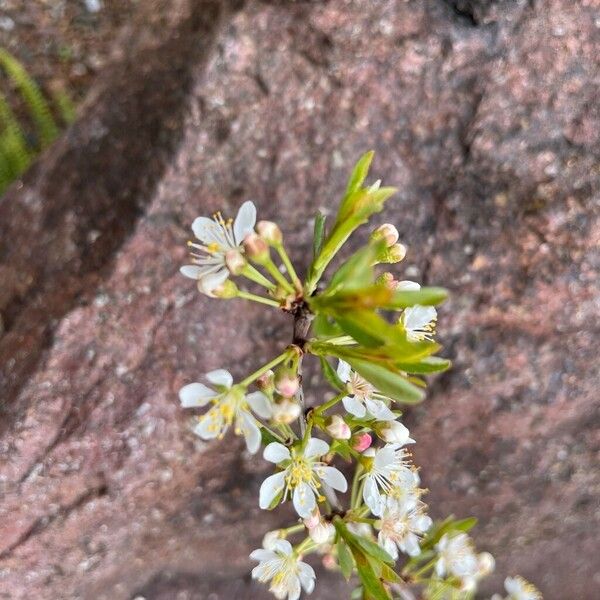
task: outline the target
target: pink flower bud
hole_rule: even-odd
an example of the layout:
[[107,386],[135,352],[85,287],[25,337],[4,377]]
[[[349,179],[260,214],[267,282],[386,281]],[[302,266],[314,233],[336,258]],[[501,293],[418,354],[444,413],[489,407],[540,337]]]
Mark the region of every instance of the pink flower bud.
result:
[[246,261],[240,251],[236,249],[233,249],[228,251],[225,255],[225,262],[228,269],[233,275],[239,275],[242,271],[246,264]]
[[381,239],[385,240],[386,244],[389,248],[393,246],[398,241],[399,237],[399,233],[396,227],[392,224],[386,223],[377,228],[372,234],[372,238],[377,240]]
[[280,378],[276,378],[275,383],[276,391],[284,397],[287,398],[291,398],[295,395],[299,388],[299,382],[297,376],[285,375]]
[[330,571],[336,570],[337,566],[337,562],[335,558],[332,554],[328,553],[323,556],[322,561],[323,566],[328,570],[332,570]]
[[331,435],[332,438],[340,440],[346,440],[350,439],[351,435],[351,430],[347,423],[338,415],[333,415],[330,420],[328,425],[326,427],[327,432]]
[[353,439],[352,446],[355,450],[359,452],[363,452],[371,446],[372,442],[372,436],[367,433],[357,434]]
[[259,235],[268,243],[272,245],[278,244],[282,242],[283,236],[281,230],[277,224],[273,222],[269,221],[259,221],[256,226],[256,229]]
[[269,255],[269,248],[267,242],[261,237],[253,232],[247,235],[244,239],[243,244],[246,255],[252,260],[259,263],[267,259]]

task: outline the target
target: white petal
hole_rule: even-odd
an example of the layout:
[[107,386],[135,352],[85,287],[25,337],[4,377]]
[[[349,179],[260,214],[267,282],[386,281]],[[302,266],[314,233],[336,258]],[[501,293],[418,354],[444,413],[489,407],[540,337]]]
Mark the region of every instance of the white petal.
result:
[[182,387],[179,392],[179,396],[181,404],[184,408],[205,406],[210,400],[218,395],[216,392],[201,383],[192,383]]
[[403,541],[403,545],[405,552],[411,556],[416,556],[420,554],[420,550],[419,541],[416,535],[412,533],[408,533]]
[[197,217],[192,224],[192,230],[195,236],[201,241],[206,244],[215,243],[222,244],[223,236],[220,226],[214,221],[206,217]]
[[293,550],[291,543],[287,540],[283,539],[278,539],[273,541],[272,546],[273,550],[278,551],[276,552],[282,553],[288,556],[292,554]]
[[303,587],[307,594],[311,594],[314,589],[316,576],[313,568],[309,565],[302,561],[298,561],[298,575],[301,583]]
[[254,418],[248,413],[241,410],[238,421],[238,424],[243,433],[245,440],[247,449],[251,454],[255,454],[261,446],[261,435],[260,430]]
[[382,504],[382,499],[376,482],[373,477],[366,477],[365,484],[363,490],[363,498],[368,507],[370,508],[374,515],[378,516],[381,514]]
[[245,201],[241,206],[236,217],[233,228],[235,242],[239,245],[243,240],[245,236],[253,230],[256,222],[256,208],[253,202],[249,201]]
[[340,359],[338,363],[337,370],[337,374],[341,381],[345,383],[349,381],[350,377],[351,369],[350,365],[346,362]]
[[374,461],[374,465],[378,470],[383,469],[387,467],[392,465],[395,460],[395,449],[394,445],[388,445],[376,451]]
[[262,391],[256,391],[247,395],[246,399],[251,409],[259,416],[265,419],[269,419],[272,415],[272,407],[269,399]]
[[217,272],[204,275],[198,280],[198,290],[212,298],[213,296],[213,291],[225,282],[229,276],[229,272],[227,269],[223,269]]
[[415,528],[420,532],[424,533],[429,530],[433,523],[432,519],[426,515],[422,515],[415,521]]
[[390,421],[395,420],[396,416],[387,406],[384,402],[380,400],[376,400],[368,398],[365,401],[366,408],[370,414],[372,414],[377,420],[382,421]]
[[405,309],[402,320],[405,327],[410,330],[421,329],[437,317],[437,312],[435,308],[431,306],[426,306],[417,305]]
[[293,504],[299,516],[303,518],[308,518],[316,506],[317,505],[314,493],[311,487],[307,483],[302,482],[294,489],[293,498]]
[[230,372],[224,369],[218,369],[210,372],[206,374],[206,379],[215,385],[220,385],[229,388],[231,387],[233,382],[233,378]]
[[317,438],[310,438],[307,443],[306,447],[304,451],[304,456],[307,458],[317,458],[323,456],[329,452],[329,445],[324,441]]
[[263,455],[264,459],[276,464],[291,458],[289,450],[285,446],[280,443],[276,442],[272,442],[266,446]]
[[180,273],[186,277],[196,280],[203,274],[205,270],[199,266],[195,265],[185,265],[179,268]]
[[212,409],[201,417],[198,423],[194,428],[194,433],[203,439],[209,440],[218,437],[222,432],[225,425],[224,422],[222,412]]
[[381,532],[378,535],[378,542],[381,547],[396,561],[398,557],[398,549],[395,543]]
[[259,494],[259,505],[261,509],[268,509],[271,504],[276,497],[284,488],[285,472],[280,472],[270,476],[262,483]]
[[343,493],[347,491],[347,482],[344,476],[337,468],[328,466],[327,466],[317,468],[317,472],[320,478],[327,484],[333,488]]
[[287,589],[288,596],[288,600],[299,600],[301,592],[301,586],[299,578],[291,574],[289,577]]
[[359,418],[364,417],[366,413],[366,409],[362,402],[352,396],[347,396],[342,399],[342,402],[346,410],[353,415]]
[[443,558],[439,558],[435,565],[435,570],[436,574],[440,577],[444,576],[446,572],[446,566],[445,559]]
[[250,559],[255,560],[262,562],[267,562],[265,561],[273,560],[278,558],[276,553],[271,550],[261,548],[253,551],[249,556]]
[[404,281],[399,281],[395,287],[396,291],[419,291],[421,287],[418,283],[408,280],[402,280]]

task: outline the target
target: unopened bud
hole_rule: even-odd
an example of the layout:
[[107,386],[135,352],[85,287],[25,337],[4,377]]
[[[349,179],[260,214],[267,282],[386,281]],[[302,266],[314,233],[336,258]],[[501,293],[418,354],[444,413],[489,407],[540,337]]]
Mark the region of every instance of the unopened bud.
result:
[[261,237],[270,245],[276,245],[281,243],[283,238],[281,230],[277,224],[273,222],[269,221],[259,221],[256,226],[256,230]]
[[274,382],[276,391],[284,397],[287,398],[291,398],[295,395],[299,388],[299,380],[296,374],[292,369],[286,368],[279,368],[275,374]]
[[370,434],[366,433],[362,433],[355,436],[352,440],[352,446],[355,450],[359,452],[363,452],[371,446],[372,442],[372,438]]
[[212,291],[214,297],[224,299],[229,299],[237,297],[239,291],[237,286],[232,280],[227,280]]
[[387,443],[400,444],[402,445],[410,443],[415,443],[413,439],[410,436],[409,430],[401,423],[397,421],[387,421],[378,426],[377,432],[380,438]]
[[281,402],[273,404],[273,419],[276,423],[287,424],[293,423],[300,415],[301,409],[298,403],[292,400],[285,398]]
[[260,390],[264,392],[271,393],[274,391],[274,373],[272,370],[268,370],[268,371],[262,374],[255,382],[257,386]]
[[336,570],[337,566],[337,562],[333,554],[329,553],[324,555],[322,559],[322,563],[325,569],[333,571],[334,570]]
[[399,243],[395,243],[387,249],[380,261],[380,262],[385,263],[392,264],[397,263],[401,261],[405,258],[407,252],[407,248],[403,244]]
[[333,415],[329,421],[328,425],[326,427],[327,432],[330,434],[332,438],[340,440],[346,440],[350,439],[351,435],[351,430],[347,423],[338,415]]
[[[215,278],[209,275],[209,276],[202,277],[197,280],[197,287],[198,291],[212,298],[221,297],[217,295],[220,293],[228,294],[234,289],[237,296],[237,288],[234,283],[227,280],[224,282],[215,282]],[[229,287],[226,291],[225,286],[228,282],[235,287],[233,288]],[[233,297],[225,295],[224,297]]]
[[225,262],[228,269],[233,275],[240,275],[245,266],[246,266],[247,262],[239,250],[233,249],[228,251],[225,255]]
[[378,227],[372,234],[372,239],[377,240],[384,239],[388,248],[392,247],[398,241],[399,237],[399,233],[396,227],[393,224],[387,223]]
[[269,248],[267,242],[261,237],[253,232],[247,235],[244,239],[243,244],[246,255],[252,260],[260,264],[269,258]]
[[385,286],[390,289],[395,289],[397,282],[394,278],[393,274],[389,272],[383,272],[376,280],[376,284]]
[[323,544],[333,539],[335,532],[334,526],[329,522],[323,519],[317,507],[306,520],[303,521],[308,530],[310,538],[317,544]]
[[494,571],[495,565],[495,559],[491,554],[487,552],[483,552],[478,555],[478,573],[480,577],[486,577]]
[[418,283],[408,280],[405,280],[397,282],[396,289],[398,291],[419,291],[421,287]]

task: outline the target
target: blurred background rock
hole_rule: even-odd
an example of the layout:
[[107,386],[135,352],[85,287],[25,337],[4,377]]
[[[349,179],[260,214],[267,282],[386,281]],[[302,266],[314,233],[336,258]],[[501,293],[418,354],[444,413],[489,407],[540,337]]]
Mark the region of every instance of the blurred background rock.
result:
[[[0,44],[22,62],[44,91],[62,85],[78,103],[78,118],[0,200],[0,598],[172,599],[267,598],[267,592],[250,581],[248,553],[259,544],[264,531],[285,522],[290,514],[259,512],[256,494],[269,466],[246,456],[238,439],[208,446],[193,437],[177,401],[177,388],[213,368],[226,367],[239,376],[269,357],[274,339],[282,348],[290,339],[289,321],[264,309],[203,299],[178,273],[193,217],[220,209],[231,214],[243,199],[254,199],[262,217],[279,221],[299,264],[306,266],[314,210],[333,211],[352,163],[368,147],[377,150],[372,175],[401,190],[382,220],[395,222],[411,251],[400,269],[407,277],[451,288],[452,297],[439,314],[439,336],[455,369],[434,381],[425,404],[405,416],[418,443],[414,450],[435,516],[478,516],[477,543],[497,557],[497,571],[484,592],[500,588],[502,576],[519,572],[539,586],[548,600],[597,599],[600,583],[597,566],[600,483],[598,390],[599,284],[599,6],[587,0],[475,0],[280,2],[220,2],[216,0],[0,2]],[[320,574],[314,599],[339,599],[346,592],[337,575]]]

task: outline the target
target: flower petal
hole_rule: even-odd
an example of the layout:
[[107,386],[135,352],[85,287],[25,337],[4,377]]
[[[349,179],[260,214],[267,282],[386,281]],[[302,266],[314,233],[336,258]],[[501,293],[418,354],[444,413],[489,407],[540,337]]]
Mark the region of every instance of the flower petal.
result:
[[303,518],[308,518],[316,506],[317,505],[314,493],[311,487],[306,482],[302,482],[294,489],[293,498],[293,504],[299,516]]
[[389,538],[382,533],[384,532],[379,532],[378,537],[378,542],[379,546],[383,548],[395,561],[398,557],[398,550],[396,544]]
[[198,290],[206,295],[210,297],[214,297],[213,292],[215,290],[227,280],[229,276],[229,271],[225,268],[214,273],[210,273],[202,276],[198,281]]
[[435,308],[431,306],[426,306],[416,305],[411,307],[406,308],[402,316],[402,321],[407,330],[412,330],[421,329],[427,325],[438,316]]
[[319,467],[316,471],[320,478],[327,484],[333,488],[343,493],[347,491],[347,482],[344,476],[337,468],[328,466]]
[[329,445],[324,441],[317,438],[310,438],[307,443],[306,447],[304,451],[304,455],[306,458],[321,457],[329,452]]
[[374,478],[370,476],[366,478],[363,490],[363,499],[374,515],[378,516],[381,514],[382,506],[382,499],[378,487]]
[[233,382],[233,378],[230,372],[224,369],[218,369],[210,372],[205,375],[209,382],[215,385],[221,385],[227,388],[231,387]]
[[315,585],[315,580],[316,576],[313,568],[309,565],[302,561],[298,561],[298,576],[301,584],[307,594],[311,594],[314,589]]
[[182,387],[179,392],[179,397],[182,407],[186,408],[195,407],[201,407],[206,405],[210,400],[218,395],[218,393],[201,383],[191,383]]
[[288,556],[293,553],[293,548],[291,544],[288,540],[282,539],[278,539],[273,541],[272,546],[273,550],[277,552],[282,553]]
[[390,421],[395,420],[396,416],[388,407],[383,401],[367,398],[365,401],[366,408],[370,414],[372,414],[377,420],[382,421]]
[[287,600],[299,600],[301,592],[301,586],[299,578],[297,576],[290,574],[288,578],[286,589],[288,596]]
[[223,431],[225,425],[222,413],[220,411],[213,408],[200,417],[198,424],[194,428],[194,433],[203,439],[209,440],[218,437]]
[[256,391],[246,395],[246,400],[253,411],[255,413],[262,418],[269,419],[272,415],[272,407],[269,399],[262,391]]
[[260,430],[254,418],[247,411],[240,411],[238,419],[238,425],[244,436],[248,452],[255,454],[259,449],[261,445],[261,435]]
[[352,396],[347,396],[342,399],[342,402],[346,410],[353,415],[359,418],[364,417],[366,413],[366,409],[363,403],[359,401],[356,397]]
[[200,216],[195,219],[192,224],[192,231],[197,238],[205,244],[209,244],[214,243],[221,244],[223,240],[223,236],[221,228],[216,222],[209,218]]
[[265,510],[269,508],[275,498],[284,488],[285,472],[283,471],[272,475],[265,479],[260,488],[259,495],[259,505],[261,509]]
[[348,363],[340,359],[338,363],[337,370],[337,374],[341,381],[345,383],[349,381],[351,372],[351,368]]
[[253,551],[249,556],[250,559],[255,560],[262,562],[267,562],[265,561],[273,560],[278,558],[276,553],[271,550],[261,548]]
[[419,539],[414,533],[410,532],[405,536],[402,544],[403,546],[403,550],[408,554],[413,557],[419,555],[420,553]]
[[265,447],[263,454],[263,458],[267,460],[276,464],[291,458],[289,450],[283,444],[276,442],[272,442]]
[[253,230],[256,222],[256,207],[252,201],[246,201],[241,206],[236,217],[233,228],[235,241],[237,245],[240,245],[246,235]]
[[185,265],[179,268],[180,273],[186,277],[196,280],[201,276],[204,271],[200,266],[194,265]]

